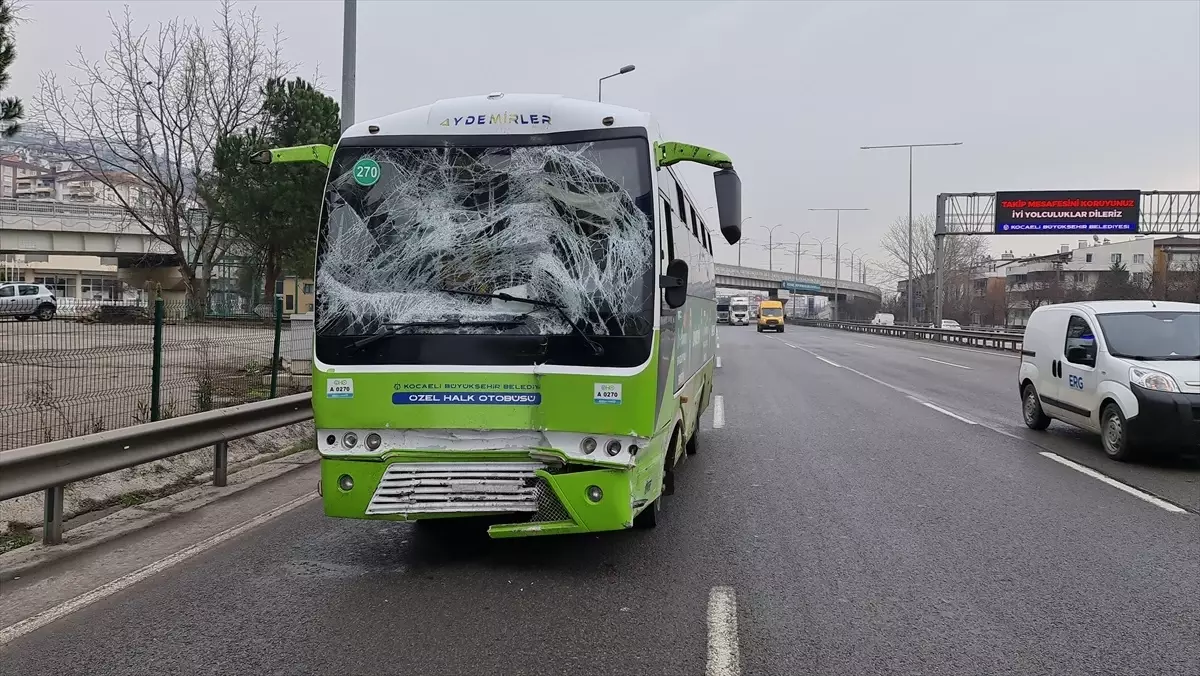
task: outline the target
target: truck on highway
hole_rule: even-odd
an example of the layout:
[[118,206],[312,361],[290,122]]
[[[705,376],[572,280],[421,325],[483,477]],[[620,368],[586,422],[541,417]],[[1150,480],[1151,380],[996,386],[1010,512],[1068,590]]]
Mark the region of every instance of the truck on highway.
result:
[[460,517],[487,516],[492,538],[655,527],[665,495],[673,492],[675,464],[698,449],[699,418],[712,399],[716,332],[715,241],[673,166],[687,160],[712,167],[720,233],[730,245],[740,239],[741,182],[728,156],[699,146],[651,140],[659,127],[649,114],[633,109],[557,96],[496,94],[447,100],[356,124],[345,130],[336,148],[316,145],[262,151],[255,160],[270,163],[317,161],[329,167],[317,244],[313,400],[324,512],[331,517],[416,521],[429,525]]
[[728,298],[718,298],[717,305],[717,323],[729,323],[730,319],[730,304]]
[[750,301],[749,297],[733,297],[730,301],[730,324],[736,326],[740,325],[744,326],[748,325],[750,320]]

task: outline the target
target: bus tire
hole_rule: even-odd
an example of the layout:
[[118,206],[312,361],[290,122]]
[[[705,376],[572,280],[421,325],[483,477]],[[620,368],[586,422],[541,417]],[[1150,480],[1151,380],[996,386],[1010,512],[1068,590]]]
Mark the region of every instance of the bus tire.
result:
[[634,528],[641,529],[654,529],[658,523],[664,497],[674,493],[674,476],[672,467],[675,460],[682,428],[677,426],[672,435],[669,446],[664,455],[663,466],[662,487],[659,495],[656,499],[634,518],[633,523]]
[[637,529],[647,530],[655,528],[658,524],[658,519],[661,508],[662,497],[660,496],[633,518],[633,526]]
[[697,428],[685,445],[685,453],[689,456],[694,456],[698,451],[699,425],[697,425]]

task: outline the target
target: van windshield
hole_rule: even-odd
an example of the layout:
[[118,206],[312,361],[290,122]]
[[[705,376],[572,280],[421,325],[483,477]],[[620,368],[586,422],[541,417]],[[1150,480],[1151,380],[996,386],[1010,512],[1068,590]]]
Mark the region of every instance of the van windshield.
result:
[[773,308],[769,307],[767,308],[760,308],[760,314],[764,317],[778,317],[782,316],[782,310],[779,308]]
[[1101,314],[1097,317],[1109,350],[1114,356],[1148,361],[1200,359],[1200,312],[1160,311]]

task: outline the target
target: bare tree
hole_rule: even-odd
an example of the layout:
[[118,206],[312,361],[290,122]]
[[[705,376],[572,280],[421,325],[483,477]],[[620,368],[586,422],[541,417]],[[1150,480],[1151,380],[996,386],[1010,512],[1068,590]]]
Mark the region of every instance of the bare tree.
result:
[[[957,236],[944,238],[944,297],[946,306],[960,312],[969,306],[971,292],[970,288],[971,270],[987,259],[987,245],[982,237]],[[913,218],[913,283],[917,294],[926,300],[926,312],[931,313],[934,294],[936,265],[936,252],[934,239],[935,221],[933,216],[925,214]],[[908,224],[906,218],[897,218],[884,235],[880,246],[890,256],[881,263],[883,268],[900,279],[908,279]]]
[[120,19],[111,17],[112,41],[102,60],[90,61],[80,51],[66,92],[52,72],[43,74],[36,103],[57,152],[111,192],[134,224],[168,247],[178,262],[193,308],[206,306],[208,279],[230,244],[231,231],[204,207],[195,190],[199,177],[210,169],[218,140],[255,122],[259,114],[263,86],[269,78],[287,74],[288,67],[280,58],[280,36],[266,36],[256,13],[236,11],[231,0],[223,0],[217,20],[208,28],[190,20],[174,19],[158,26],[156,33],[136,27],[128,7]]

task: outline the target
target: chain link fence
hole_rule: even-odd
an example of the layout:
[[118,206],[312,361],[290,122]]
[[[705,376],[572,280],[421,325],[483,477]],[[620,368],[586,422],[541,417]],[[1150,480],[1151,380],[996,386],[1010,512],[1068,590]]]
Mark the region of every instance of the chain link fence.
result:
[[310,390],[309,378],[289,373],[290,322],[281,315],[281,301],[256,307],[250,312],[195,315],[184,303],[159,300],[147,303],[77,302],[48,318],[36,308],[0,307],[0,451]]

